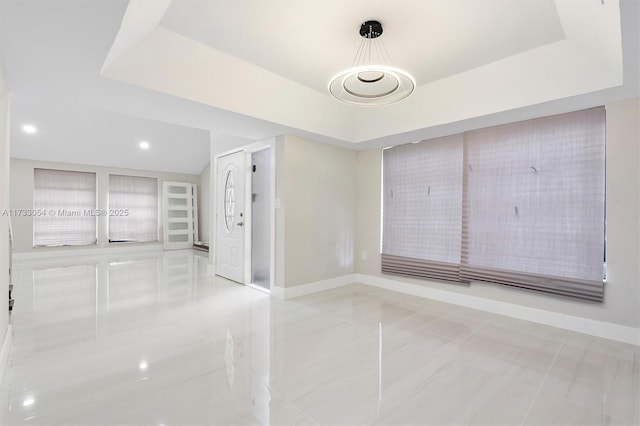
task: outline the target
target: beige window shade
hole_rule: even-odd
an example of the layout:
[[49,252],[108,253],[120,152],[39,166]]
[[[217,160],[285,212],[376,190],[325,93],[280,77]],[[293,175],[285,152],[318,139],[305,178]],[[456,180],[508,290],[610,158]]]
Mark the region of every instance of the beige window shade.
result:
[[383,153],[383,174],[384,178],[383,213],[382,272],[449,281],[459,281],[459,269],[461,248],[463,139],[461,134],[387,149]]
[[461,276],[466,279],[487,281],[593,300],[603,300],[605,168],[605,108],[587,110],[474,131],[465,134],[464,196],[465,200]]
[[97,240],[97,220],[94,213],[96,208],[96,173],[43,169],[34,169],[34,209],[37,214],[33,216],[33,238],[34,246],[67,246],[96,244]]
[[150,242],[158,240],[158,188],[157,179],[153,178],[114,175],[109,175],[109,242]]
[[383,219],[382,272],[423,278],[462,282],[483,281],[601,302],[604,294],[605,108],[587,110],[474,131],[448,137],[390,148],[383,152]]

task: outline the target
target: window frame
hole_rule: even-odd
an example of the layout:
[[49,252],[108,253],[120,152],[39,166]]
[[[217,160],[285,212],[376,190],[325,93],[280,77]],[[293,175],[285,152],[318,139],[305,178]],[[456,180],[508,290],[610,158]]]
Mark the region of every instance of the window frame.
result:
[[[383,150],[382,173],[381,270],[386,273],[422,278],[463,283],[482,281],[585,300],[604,301],[604,284],[606,280],[606,112],[604,106],[589,109],[465,132],[457,135],[464,137],[463,182],[463,219],[460,225],[462,244],[459,264],[444,265],[446,270],[431,259],[419,259],[393,255],[384,249],[387,194],[386,157],[394,148]],[[490,151],[492,145],[505,142],[498,136],[481,141],[477,134],[509,131],[511,126],[522,132],[515,135],[524,141],[505,146],[497,152],[507,158],[486,173],[498,173],[501,164],[508,169],[516,157],[524,150],[526,158],[553,155],[566,160],[566,170],[556,165],[556,173],[563,177],[567,169],[573,173],[564,181],[560,178],[549,179],[545,184],[547,189],[529,193],[529,213],[538,210],[537,217],[525,227],[518,222],[516,234],[507,232],[501,250],[507,249],[505,256],[513,256],[515,261],[503,262],[501,256],[491,258],[498,265],[508,265],[512,262],[514,269],[490,267],[481,259],[486,257],[483,247],[495,249],[494,234],[502,225],[495,214],[485,212],[477,200],[478,195],[486,192],[499,194],[512,181],[503,178],[492,185],[479,186],[468,156],[483,150],[484,142]],[[564,227],[556,234],[539,229],[540,223],[545,224],[549,213],[541,207],[546,203],[559,212],[551,218],[567,216],[568,224],[578,228],[577,242],[568,237]],[[541,254],[558,253],[559,262],[543,262],[527,253],[530,244],[535,244]],[[574,196],[574,192],[565,192],[571,179],[575,180],[576,193],[593,198],[593,202],[583,204],[590,209],[586,214],[581,208],[582,198]],[[532,163],[530,168],[527,161],[524,168],[541,179],[546,170],[538,170]],[[511,197],[519,198],[519,191],[529,190],[521,182],[515,185]],[[562,199],[565,203],[553,203],[553,197],[558,195],[553,185],[557,185],[557,192],[569,194]],[[476,226],[483,217],[496,223],[488,228]],[[578,255],[574,256],[567,248],[575,243]],[[418,142],[427,146],[438,139]],[[506,200],[508,205],[509,197],[498,196],[497,201]],[[476,179],[474,188],[469,186],[469,179]],[[523,250],[509,249],[511,243]],[[524,212],[516,206],[514,215]],[[524,261],[518,263],[517,256],[524,256]],[[425,197],[418,190],[415,197]],[[517,233],[527,234],[518,240]],[[558,229],[559,223],[551,221],[553,225]],[[579,201],[567,201],[571,196]],[[489,163],[496,157],[488,156]],[[504,185],[495,190],[496,185]]]
[[[160,205],[159,192],[159,179],[155,177],[115,174],[108,174],[108,180],[107,201],[108,225],[107,236],[109,244],[133,244],[156,243],[160,241],[160,216],[159,211]],[[151,205],[132,205],[125,202],[128,205],[123,205],[123,200],[118,200],[114,206],[114,183],[120,179],[119,185],[123,185],[127,181],[147,181],[149,188],[153,187],[154,193],[153,192],[154,203]],[[141,209],[147,209],[153,212],[153,231],[149,230],[130,235],[133,238],[117,238],[121,235],[113,235],[116,233],[125,232],[126,225],[116,223],[129,221],[136,216],[136,212]],[[145,234],[152,237],[139,238]],[[138,220],[149,221],[148,217]],[[130,230],[137,227],[130,226]]]
[[[97,173],[78,170],[73,170],[42,168],[33,168],[33,189],[32,232],[32,242],[34,248],[49,247],[77,247],[97,245],[98,239],[98,222],[96,213],[98,196],[98,188]],[[39,179],[44,179],[44,183],[53,181],[56,175],[61,179],[69,179],[73,176],[78,177],[78,184],[82,175],[92,182],[93,200],[92,204],[87,206],[78,205],[79,201],[76,196],[76,206],[69,203],[65,204],[61,200],[59,205],[39,199],[39,192],[45,189],[40,186]],[[65,226],[59,225],[60,229],[78,229],[78,227],[69,226],[69,221],[92,223],[90,227],[91,237],[83,241],[65,241],[61,238],[57,241],[45,242],[47,238],[39,234],[48,232],[39,228],[56,226],[51,224],[54,218],[66,218],[67,222]],[[58,188],[57,191],[70,191],[75,189],[70,185],[65,188]],[[49,195],[58,202],[62,197]],[[63,235],[60,230],[59,235]],[[39,177],[40,173],[44,176]]]

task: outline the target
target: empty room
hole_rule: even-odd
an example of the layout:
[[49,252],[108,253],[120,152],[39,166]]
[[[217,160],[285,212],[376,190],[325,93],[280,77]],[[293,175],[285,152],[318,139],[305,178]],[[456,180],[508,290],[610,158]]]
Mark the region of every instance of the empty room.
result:
[[631,0],[0,0],[0,306],[0,425],[640,425],[640,1]]

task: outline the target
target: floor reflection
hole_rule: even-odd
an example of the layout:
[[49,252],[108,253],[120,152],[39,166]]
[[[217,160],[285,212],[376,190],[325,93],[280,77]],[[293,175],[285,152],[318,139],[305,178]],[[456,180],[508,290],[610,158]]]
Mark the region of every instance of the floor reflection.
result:
[[16,304],[12,315],[13,347],[4,383],[0,387],[0,425],[134,425],[285,424],[306,425],[329,424],[639,424],[640,416],[640,348],[357,284],[285,301],[277,300],[262,292],[209,274],[206,257],[186,250],[147,255],[14,262]]
[[[45,424],[111,424],[123,421],[128,424],[151,424],[218,423],[218,419],[241,418],[262,424],[270,424],[269,366],[270,348],[270,300],[268,295],[210,275],[207,269],[207,258],[188,250],[133,257],[91,258],[45,262],[31,261],[15,262],[17,304],[13,312],[14,348],[2,395],[6,409],[0,415],[0,424],[18,424],[22,422]],[[150,401],[163,402],[148,412],[128,397],[133,395]],[[201,388],[206,383],[205,390],[184,401],[191,388]],[[118,417],[111,405],[132,417]],[[176,402],[181,400],[188,413],[182,412]]]
[[[33,294],[31,300],[25,302],[31,305],[33,313],[32,320],[35,327],[32,341],[34,351],[43,351],[63,343],[68,344],[89,339],[94,339],[96,335],[96,320],[98,301],[98,291],[97,268],[94,264],[54,268],[32,269],[31,274],[32,290]],[[64,286],[64,292],[68,297],[60,297],[60,286]],[[59,336],[58,341],[54,341],[49,337],[53,335]]]

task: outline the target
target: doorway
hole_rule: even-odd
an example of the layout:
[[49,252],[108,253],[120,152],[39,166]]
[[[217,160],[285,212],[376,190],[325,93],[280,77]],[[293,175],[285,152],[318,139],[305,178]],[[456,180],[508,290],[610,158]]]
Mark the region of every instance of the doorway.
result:
[[271,158],[271,148],[267,148],[251,153],[251,271],[251,284],[269,291],[271,280],[271,233],[272,217]]
[[192,248],[194,243],[198,240],[197,197],[197,185],[186,182],[163,182],[163,246],[164,250],[171,250]]
[[274,282],[275,260],[275,209],[278,205],[275,198],[275,140],[256,143],[245,147],[244,150],[221,154],[215,158],[215,201],[214,205],[215,217],[215,244],[213,253],[216,274],[229,279],[255,288],[259,290],[269,292]]
[[216,205],[216,274],[240,283],[245,283],[245,171],[245,154],[242,150],[217,158],[216,189],[217,198]]

